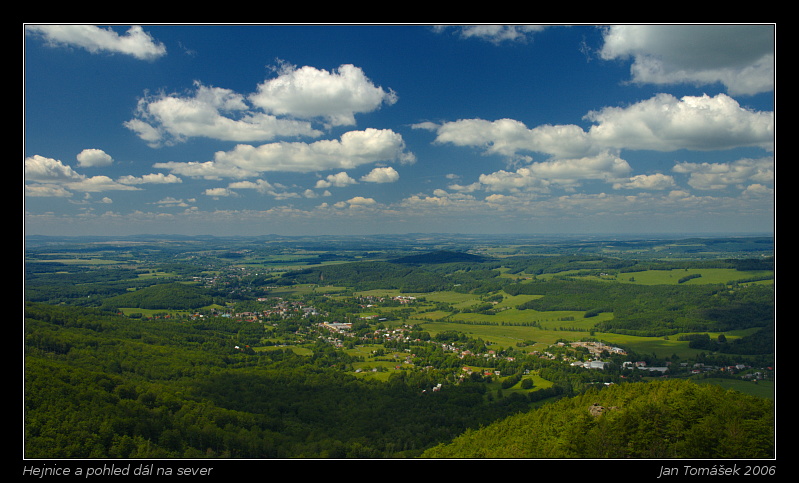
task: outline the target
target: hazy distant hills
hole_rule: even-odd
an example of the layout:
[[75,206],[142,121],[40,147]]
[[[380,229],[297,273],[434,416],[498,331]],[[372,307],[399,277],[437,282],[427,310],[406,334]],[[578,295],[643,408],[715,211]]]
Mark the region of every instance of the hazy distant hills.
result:
[[416,255],[412,255],[390,260],[391,263],[406,264],[434,264],[453,263],[472,262],[477,263],[491,260],[486,257],[465,253],[442,250]]

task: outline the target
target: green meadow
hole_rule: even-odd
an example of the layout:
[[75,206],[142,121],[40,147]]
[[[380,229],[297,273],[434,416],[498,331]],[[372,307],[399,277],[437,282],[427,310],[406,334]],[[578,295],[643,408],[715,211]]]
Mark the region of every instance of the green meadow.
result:
[[[642,337],[594,331],[589,330],[598,320],[598,316],[587,321],[561,322],[553,321],[546,323],[543,328],[525,326],[503,325],[500,320],[493,320],[500,325],[480,323],[475,316],[470,323],[466,317],[457,322],[437,322],[419,321],[424,329],[432,335],[447,331],[459,331],[475,338],[479,338],[502,347],[511,347],[522,341],[536,341],[527,349],[534,350],[542,350],[561,339],[573,341],[591,337],[609,344],[624,347],[639,353],[653,354],[659,357],[671,357],[675,355],[682,359],[695,357],[704,351],[688,348],[688,341],[678,341],[679,334],[668,337]],[[731,332],[724,333],[729,341],[744,335],[744,332],[754,332],[754,330]],[[586,329],[581,331],[558,328],[556,324],[571,324],[576,328],[582,325]],[[709,333],[711,338],[717,337],[720,333]],[[564,314],[567,312],[556,312],[552,314]],[[611,314],[601,314],[606,317]],[[487,316],[483,316],[483,323]],[[543,316],[548,313],[539,313]]]
[[739,379],[713,378],[694,378],[693,381],[700,384],[710,384],[717,385],[729,390],[733,390],[748,394],[754,395],[759,397],[772,399],[775,398],[775,385],[774,381],[747,381]]
[[[770,271],[751,271],[743,272],[733,269],[674,269],[670,270],[650,270],[639,272],[622,273],[617,276],[617,281],[647,285],[666,284],[724,284],[752,278],[772,276],[774,273]],[[690,276],[697,277],[680,283],[680,280]]]
[[[644,337],[603,332],[592,330],[597,323],[613,318],[613,313],[603,313],[586,319],[583,311],[553,311],[517,310],[516,306],[527,301],[542,296],[536,295],[505,296],[503,300],[495,305],[495,314],[489,314],[465,311],[481,302],[481,296],[474,294],[442,291],[428,293],[402,294],[416,297],[422,301],[412,305],[414,312],[405,322],[412,324],[419,324],[432,335],[448,331],[458,331],[501,347],[512,347],[523,341],[535,341],[534,345],[527,347],[531,350],[541,350],[562,339],[577,340],[591,337],[613,345],[622,346],[639,353],[653,354],[659,357],[671,357],[675,355],[682,359],[695,357],[703,351],[689,348],[687,341],[678,341],[680,333],[669,337]],[[666,280],[676,280],[694,271],[676,270],[662,271],[652,270],[644,272],[636,272],[636,283],[662,283]],[[729,281],[733,275],[740,276],[741,272],[723,269],[700,270],[703,276],[684,283],[716,283],[720,280]],[[398,290],[370,290],[356,294],[387,297],[401,295]],[[724,332],[725,337],[730,341],[752,333],[758,329]],[[453,311],[429,309],[437,302],[452,304]],[[721,333],[709,333],[711,338],[716,338]]]
[[[544,280],[556,278],[574,277],[586,280],[613,281],[646,285],[671,285],[684,284],[688,285],[705,284],[726,284],[760,278],[766,279],[773,276],[773,271],[742,271],[724,268],[692,268],[688,269],[650,270],[602,274],[603,275],[586,275],[580,270],[571,270],[537,275],[536,278]],[[533,277],[527,273],[517,275],[503,275],[514,278]],[[771,279],[755,282],[756,283],[772,283]]]

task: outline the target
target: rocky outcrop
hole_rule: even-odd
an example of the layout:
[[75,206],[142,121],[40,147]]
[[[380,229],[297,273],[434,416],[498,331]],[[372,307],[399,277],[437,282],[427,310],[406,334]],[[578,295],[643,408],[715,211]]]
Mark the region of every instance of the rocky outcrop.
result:
[[617,407],[613,406],[607,408],[598,404],[599,403],[595,403],[588,407],[589,412],[592,416],[597,417],[601,415],[607,411],[618,409]]

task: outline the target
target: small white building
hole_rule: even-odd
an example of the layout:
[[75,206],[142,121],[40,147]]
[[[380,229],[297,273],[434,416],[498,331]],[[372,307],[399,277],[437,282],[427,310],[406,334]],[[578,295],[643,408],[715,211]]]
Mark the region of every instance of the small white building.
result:
[[584,367],[590,369],[600,369],[604,370],[609,363],[607,362],[595,360],[596,361],[591,361],[584,363]]

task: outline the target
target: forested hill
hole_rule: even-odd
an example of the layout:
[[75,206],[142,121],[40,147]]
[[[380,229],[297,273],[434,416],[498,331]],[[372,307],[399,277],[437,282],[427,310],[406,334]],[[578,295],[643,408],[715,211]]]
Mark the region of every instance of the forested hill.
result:
[[111,312],[95,309],[28,303],[25,307],[25,452],[26,458],[410,458],[441,441],[447,441],[469,427],[477,427],[529,408],[526,397],[485,401],[485,386],[479,382],[451,385],[434,397],[423,397],[424,391],[442,380],[438,370],[399,371],[385,381],[356,377],[349,367],[358,359],[318,339],[306,346],[310,355],[300,355],[290,348],[259,351],[238,344],[256,344],[264,334],[263,326],[224,318],[212,320],[129,319]]
[[214,300],[208,291],[196,286],[179,283],[166,283],[144,288],[133,292],[129,292],[106,299],[103,304],[106,307],[132,307],[146,309],[181,310],[188,310],[213,304]]
[[519,414],[477,430],[468,430],[452,442],[429,449],[422,456],[428,458],[736,458],[772,458],[774,451],[774,428],[773,401],[754,397],[712,385],[699,385],[685,380],[668,380],[659,382],[622,384],[591,391],[544,406],[534,411]]
[[459,252],[442,250],[416,255],[411,255],[391,260],[392,263],[405,264],[431,264],[452,263],[469,262],[478,263],[490,260],[482,256]]
[[397,289],[403,292],[429,292],[445,290],[456,290],[463,293],[473,291],[484,293],[501,289],[509,280],[500,278],[499,263],[493,263],[481,257],[450,252],[437,252],[427,254],[404,257],[390,261],[363,261],[311,267],[286,273],[280,278],[273,282],[277,285],[290,285],[304,283],[319,283],[350,287],[355,290],[390,289]]

